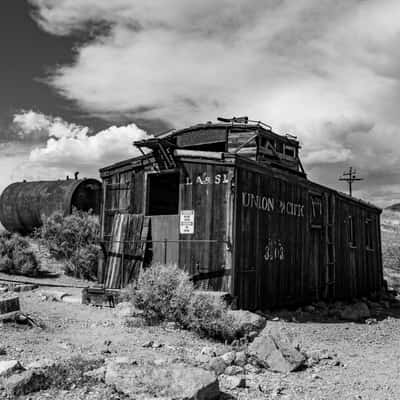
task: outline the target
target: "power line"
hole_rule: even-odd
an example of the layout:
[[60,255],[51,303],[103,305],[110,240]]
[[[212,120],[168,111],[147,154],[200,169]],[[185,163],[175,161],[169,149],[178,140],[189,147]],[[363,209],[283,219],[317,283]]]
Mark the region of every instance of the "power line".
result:
[[357,174],[356,169],[354,169],[350,166],[348,171],[343,172],[343,175],[337,180],[341,181],[345,181],[348,183],[349,189],[349,195],[352,196],[352,185],[354,181],[361,181],[364,179],[362,178],[357,177]]

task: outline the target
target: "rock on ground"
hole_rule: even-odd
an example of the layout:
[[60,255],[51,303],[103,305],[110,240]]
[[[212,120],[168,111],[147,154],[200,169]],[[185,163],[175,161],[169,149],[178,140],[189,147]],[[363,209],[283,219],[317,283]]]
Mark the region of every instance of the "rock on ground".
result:
[[277,372],[281,372],[285,373],[295,371],[305,364],[306,357],[293,346],[290,339],[277,330],[273,330],[269,331],[265,330],[249,345],[248,353],[257,363],[264,367]]
[[347,305],[341,313],[340,316],[342,319],[350,321],[360,321],[370,317],[370,312],[368,306],[363,302],[358,302],[358,303]]
[[229,316],[233,318],[233,326],[238,336],[245,336],[253,332],[257,332],[261,330],[265,327],[266,322],[265,318],[257,314],[244,310],[229,310],[228,312]]
[[0,361],[0,377],[6,377],[14,373],[15,371],[22,370],[23,368],[19,362],[20,361],[14,360],[9,360],[7,361]]
[[105,383],[113,387],[119,392],[136,399],[166,398],[167,399],[171,398],[175,400],[212,400],[219,398],[219,386],[218,381],[214,373],[197,367],[193,367],[183,364],[158,365],[150,364],[137,365],[124,363],[112,362],[107,367],[105,378]]
[[26,370],[28,371],[23,371],[19,374],[15,374],[3,380],[3,385],[9,397],[15,398],[22,395],[27,394],[41,390],[49,388],[49,382],[47,378],[45,373],[41,370]]

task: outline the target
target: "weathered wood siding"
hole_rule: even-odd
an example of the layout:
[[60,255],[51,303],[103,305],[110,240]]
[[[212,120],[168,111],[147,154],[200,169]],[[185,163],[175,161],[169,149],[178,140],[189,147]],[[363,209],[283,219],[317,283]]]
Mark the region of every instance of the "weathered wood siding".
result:
[[142,168],[136,170],[120,171],[116,171],[108,176],[103,178],[103,189],[106,193],[103,193],[102,209],[102,229],[103,237],[107,241],[111,232],[113,218],[116,213],[123,213],[140,214],[144,212],[143,208],[144,198],[144,180],[145,172]]
[[235,239],[234,253],[236,274],[235,293],[238,297],[240,307],[251,309],[260,308],[275,307],[281,304],[290,304],[301,298],[303,290],[303,270],[305,263],[308,237],[307,214],[307,201],[308,195],[306,187],[281,177],[256,172],[248,169],[238,168],[236,185],[237,189],[237,197]]
[[[379,289],[382,284],[382,267],[380,249],[379,210],[359,203],[328,189],[311,183],[305,179],[287,174],[270,171],[238,167],[236,174],[236,201],[234,255],[235,280],[234,293],[238,298],[239,306],[248,309],[263,309],[305,303],[312,300],[335,298],[340,299],[349,299],[362,296]],[[348,216],[354,217],[356,246],[349,245]],[[366,220],[371,221],[373,247],[368,249],[366,234]],[[321,199],[321,216],[316,215],[311,202],[317,198]],[[330,198],[329,208],[325,198]],[[334,219],[329,221],[329,234],[328,231],[328,217]]]
[[195,210],[194,234],[180,234],[180,259],[179,264],[193,276],[198,277],[198,285],[207,290],[221,290],[226,291],[230,289],[231,257],[229,246],[232,239],[232,219],[233,197],[231,184],[233,176],[233,168],[228,165],[220,165],[216,163],[191,163],[187,162],[182,165],[180,191],[180,210]]
[[[341,299],[349,299],[366,295],[382,287],[382,267],[380,229],[379,214],[375,210],[360,206],[344,198],[337,197],[337,204],[336,231],[337,251],[336,273],[335,288],[335,297]],[[354,218],[354,225],[355,245],[349,245],[349,216]],[[371,220],[372,248],[367,247],[367,228],[366,224],[367,220]]]

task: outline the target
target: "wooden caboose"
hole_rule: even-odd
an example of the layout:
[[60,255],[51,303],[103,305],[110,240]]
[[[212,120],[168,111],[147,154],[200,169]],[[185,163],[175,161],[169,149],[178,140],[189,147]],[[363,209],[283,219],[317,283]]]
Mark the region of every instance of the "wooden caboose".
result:
[[380,209],[374,206],[308,180],[299,157],[299,143],[295,137],[278,135],[268,125],[243,118],[228,120],[222,119],[217,123],[200,124],[134,143],[144,154],[100,169],[103,187],[102,235],[110,256],[99,279],[109,287],[122,287],[136,276],[138,269],[152,262],[175,263],[188,272],[196,284],[203,290],[230,292],[237,300],[238,306],[245,309],[261,309],[302,304],[314,300],[353,299],[381,289],[383,281],[380,230]]

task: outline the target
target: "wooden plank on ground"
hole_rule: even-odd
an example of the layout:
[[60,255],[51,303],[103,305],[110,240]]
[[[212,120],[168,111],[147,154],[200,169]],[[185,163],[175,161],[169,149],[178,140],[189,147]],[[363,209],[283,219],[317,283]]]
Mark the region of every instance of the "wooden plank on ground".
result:
[[6,296],[8,297],[0,298],[0,314],[6,314],[11,312],[18,311],[20,310],[19,297],[17,296]]

